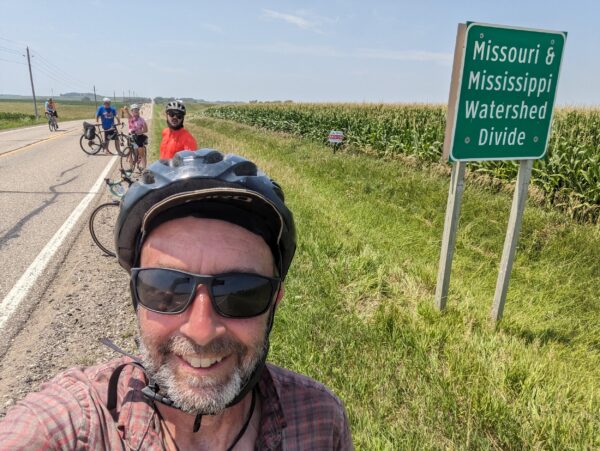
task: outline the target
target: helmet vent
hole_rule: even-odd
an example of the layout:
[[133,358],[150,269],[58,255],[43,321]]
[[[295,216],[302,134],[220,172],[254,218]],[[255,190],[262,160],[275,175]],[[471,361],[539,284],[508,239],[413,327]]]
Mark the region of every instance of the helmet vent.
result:
[[249,161],[242,161],[233,166],[233,171],[236,176],[257,176],[257,168],[255,164]]
[[208,152],[207,154],[203,156],[204,162],[204,163],[209,164],[217,163],[222,161],[223,159],[223,155],[219,152],[215,150]]
[[145,184],[153,184],[155,181],[154,173],[152,171],[148,170],[144,170],[142,174],[142,182]]

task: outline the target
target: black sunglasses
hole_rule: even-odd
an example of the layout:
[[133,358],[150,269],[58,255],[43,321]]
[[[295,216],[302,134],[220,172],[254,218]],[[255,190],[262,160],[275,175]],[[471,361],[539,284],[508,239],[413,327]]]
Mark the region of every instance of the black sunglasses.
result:
[[249,318],[262,314],[267,310],[279,288],[280,284],[280,278],[273,278],[251,273],[230,273],[215,275],[200,275],[172,269],[162,268],[132,268],[131,277],[131,287],[135,302],[154,312],[166,314],[178,314],[184,312],[194,299],[197,286],[201,284],[209,289],[212,306],[221,316],[235,318]]
[[171,117],[175,117],[179,119],[183,119],[184,115],[183,113],[172,112],[170,111],[166,113]]

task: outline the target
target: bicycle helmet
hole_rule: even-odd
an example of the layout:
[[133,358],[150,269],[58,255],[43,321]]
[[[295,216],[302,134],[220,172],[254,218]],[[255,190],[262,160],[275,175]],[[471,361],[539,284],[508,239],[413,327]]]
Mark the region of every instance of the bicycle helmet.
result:
[[138,104],[132,104],[129,109],[131,110],[138,109],[139,111],[140,107]]
[[[123,198],[115,229],[116,253],[120,265],[130,272],[139,262],[141,248],[144,240],[155,227],[169,220],[189,216],[224,220],[243,227],[261,236],[270,247],[281,279],[285,279],[296,248],[295,226],[292,213],[285,205],[283,192],[278,184],[257,168],[254,163],[240,156],[232,154],[225,155],[213,149],[201,149],[196,151],[180,151],[171,159],[161,160],[152,164],[143,174],[142,178],[131,186]],[[265,340],[265,353],[227,408],[239,402],[257,385],[265,365],[269,346],[269,336],[273,323],[275,308],[274,303],[270,310]],[[180,408],[160,388],[150,374],[148,386],[142,392],[150,399],[173,407]],[[202,417],[207,412],[197,412],[193,430],[198,432]]]
[[165,110],[166,112],[171,111],[177,111],[183,113],[185,116],[186,112],[186,108],[182,100],[175,100],[167,103]]
[[103,99],[103,103],[110,103],[111,101],[111,99],[107,97],[106,97],[104,98]]
[[180,151],[171,160],[161,160],[148,167],[140,180],[132,185],[122,200],[120,212],[115,229],[115,240],[119,264],[128,271],[139,263],[140,253],[143,242],[153,228],[169,220],[187,216],[192,216],[225,220],[245,228],[262,237],[269,246],[281,278],[285,278],[292,260],[296,246],[295,227],[292,214],[285,205],[283,192],[278,184],[272,180],[253,163],[240,156],[232,154],[225,155],[213,149],[201,149],[196,151]]

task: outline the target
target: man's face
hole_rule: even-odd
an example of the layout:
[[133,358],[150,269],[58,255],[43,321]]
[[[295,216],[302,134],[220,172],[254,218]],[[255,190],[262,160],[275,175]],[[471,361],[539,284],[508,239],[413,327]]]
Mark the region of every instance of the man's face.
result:
[[[153,312],[138,305],[138,317],[141,340],[141,353],[146,367],[162,389],[185,411],[192,413],[199,411],[216,413],[222,410],[238,393],[242,384],[252,372],[265,353],[266,331],[269,311],[257,317],[237,319],[220,316],[212,306],[209,292],[205,286],[199,285],[190,306],[183,313],[170,315]],[[274,269],[273,258],[269,248],[262,238],[236,225],[218,220],[187,217],[166,222],[153,230],[142,246],[140,266],[170,268],[198,274],[211,275],[232,272],[242,272],[273,276]],[[283,293],[281,289],[277,296],[277,302]]]
[[183,120],[184,115],[181,112],[169,110],[166,114],[168,123],[171,125],[175,127],[180,125]]
[[111,104],[110,102],[104,102],[103,104],[105,108],[109,108]]

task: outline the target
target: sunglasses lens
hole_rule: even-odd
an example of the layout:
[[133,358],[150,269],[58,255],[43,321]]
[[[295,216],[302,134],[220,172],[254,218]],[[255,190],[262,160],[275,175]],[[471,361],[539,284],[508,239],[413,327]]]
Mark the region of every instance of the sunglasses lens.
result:
[[170,112],[167,114],[171,117],[175,117],[179,119],[182,119],[183,118],[183,114],[179,113],[176,113]]
[[135,287],[138,299],[141,304],[151,310],[166,313],[175,313],[182,312],[187,306],[195,290],[195,282],[193,277],[177,271],[173,271],[166,269],[145,269],[137,273],[137,277],[135,281]]
[[231,317],[244,318],[255,316],[263,313],[268,307],[272,298],[274,289],[271,280],[256,275],[248,274],[238,274],[234,275],[215,278],[212,287],[212,293],[216,308],[222,315]]
[[[217,312],[223,316],[237,318],[247,318],[263,314],[270,305],[276,288],[273,280],[254,274],[233,274],[214,277],[210,276],[195,276],[174,270],[155,268],[136,270],[134,277],[135,285],[135,293],[140,304],[151,310],[163,313],[181,313],[187,308],[195,294],[197,283],[205,283],[210,289],[214,307]],[[206,280],[198,281],[196,277]]]

